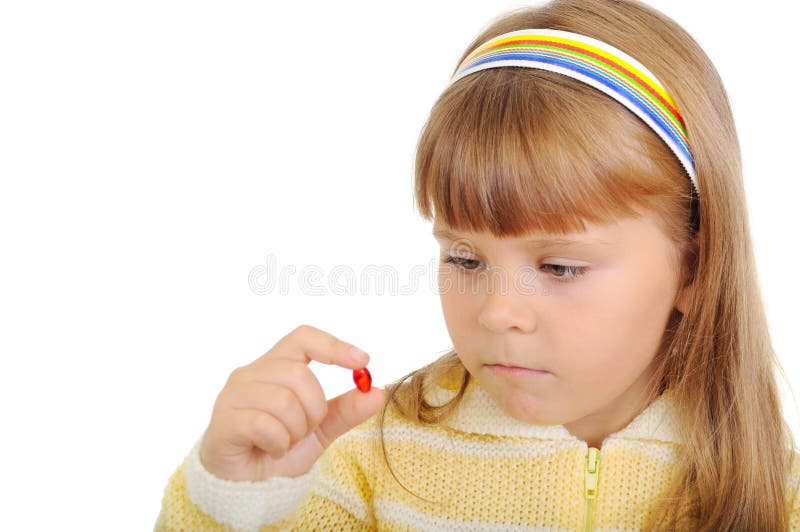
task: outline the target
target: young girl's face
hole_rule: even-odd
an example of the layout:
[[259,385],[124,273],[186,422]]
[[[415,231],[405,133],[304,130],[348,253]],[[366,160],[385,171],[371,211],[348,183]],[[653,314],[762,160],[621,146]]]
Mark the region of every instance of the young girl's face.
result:
[[[640,218],[628,218],[609,225],[587,225],[588,232],[557,236],[538,233],[523,237],[498,238],[489,233],[455,232],[437,222],[433,230],[442,250],[438,279],[445,320],[454,346],[465,367],[485,390],[492,394],[507,413],[521,421],[542,425],[563,424],[572,434],[598,446],[604,436],[625,426],[645,405],[641,404],[645,384],[652,371],[651,365],[673,308],[683,311],[683,297],[679,291],[677,252],[650,214]],[[536,242],[544,238],[556,238],[570,242]]]

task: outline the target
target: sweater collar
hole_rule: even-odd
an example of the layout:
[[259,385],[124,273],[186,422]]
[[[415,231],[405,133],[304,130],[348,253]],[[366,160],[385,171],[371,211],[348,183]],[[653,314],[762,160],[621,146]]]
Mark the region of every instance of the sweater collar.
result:
[[[476,379],[471,378],[459,407],[442,423],[461,432],[502,436],[516,436],[584,444],[584,442],[571,434],[563,425],[536,425],[523,422],[507,414],[488,392],[477,383]],[[674,401],[671,391],[667,390],[658,397],[632,420],[627,426],[608,436],[605,441],[615,440],[656,440],[681,445],[683,441],[679,432]],[[436,405],[443,404],[456,395],[460,385],[460,378],[451,372],[433,385],[426,395],[427,402]]]

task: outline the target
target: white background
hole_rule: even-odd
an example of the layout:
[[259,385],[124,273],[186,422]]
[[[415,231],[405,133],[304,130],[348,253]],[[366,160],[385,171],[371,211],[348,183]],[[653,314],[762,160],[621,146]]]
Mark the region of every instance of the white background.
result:
[[[493,17],[522,3],[452,0],[432,2],[160,2],[4,2],[0,8],[0,328],[1,472],[8,493],[3,513],[4,528],[37,530],[61,525],[89,530],[151,530],[167,480],[207,424],[214,400],[232,370],[257,358],[297,324],[311,323],[369,351],[375,383],[381,386],[432,360],[451,346],[431,282],[437,247],[412,203],[412,162],[419,130],[464,48]],[[798,112],[795,95],[798,17],[776,0],[757,2],[658,0],[649,2],[682,24],[705,48],[726,83],[741,140],[753,239],[776,350],[795,388],[800,388],[796,305],[800,292],[797,272]],[[265,264],[272,255],[276,270],[319,266],[321,295],[304,294],[295,272],[285,293],[254,294],[247,281],[252,269]],[[327,283],[336,264],[360,274],[368,264],[395,268],[401,284],[395,288],[358,285],[349,295],[335,295]],[[314,365],[329,398],[353,386],[347,369]],[[415,264],[429,267],[415,291],[400,294]],[[786,395],[787,417],[797,434],[798,423],[791,398]]]

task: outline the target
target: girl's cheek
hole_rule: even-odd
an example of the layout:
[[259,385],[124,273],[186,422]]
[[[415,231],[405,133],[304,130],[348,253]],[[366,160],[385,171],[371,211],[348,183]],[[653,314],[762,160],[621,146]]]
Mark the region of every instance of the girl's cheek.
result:
[[451,276],[450,274],[440,269],[437,275],[437,287],[440,297],[445,298],[450,295]]
[[458,308],[463,308],[463,304],[459,299],[464,297],[459,295],[452,289],[447,292],[442,294],[442,307],[444,312],[446,313],[449,320],[463,320],[465,316],[466,312],[458,312]]
[[469,281],[459,280],[456,276],[451,275],[440,284],[442,302],[446,309],[457,313],[461,319],[467,318],[480,296],[473,291]]
[[440,271],[438,278],[438,287],[440,295],[444,301],[457,301],[464,296],[464,279],[459,279],[458,272]]

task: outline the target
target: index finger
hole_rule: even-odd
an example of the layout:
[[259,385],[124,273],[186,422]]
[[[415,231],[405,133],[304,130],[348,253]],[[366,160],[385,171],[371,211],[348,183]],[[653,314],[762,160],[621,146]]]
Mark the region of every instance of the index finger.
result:
[[364,351],[347,342],[341,340],[330,333],[309,325],[301,325],[279,340],[262,358],[269,359],[286,359],[299,361],[308,364],[311,360],[330,365],[338,365],[350,369],[356,369],[364,367],[369,361],[369,355]]

